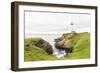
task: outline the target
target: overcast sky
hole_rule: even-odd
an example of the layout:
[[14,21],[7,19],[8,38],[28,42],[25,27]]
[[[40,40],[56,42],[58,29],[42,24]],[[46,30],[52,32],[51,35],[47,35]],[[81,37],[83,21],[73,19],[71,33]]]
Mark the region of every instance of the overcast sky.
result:
[[85,32],[87,31],[88,33],[90,30],[90,23],[91,25],[90,20],[91,20],[90,17],[92,15],[88,14],[76,14],[62,13],[55,13],[41,12],[25,12],[25,33],[29,33],[31,34],[35,32],[45,32],[43,33],[48,32],[53,32],[57,33],[62,32],[68,32],[72,30],[72,28],[70,24],[72,23],[74,24],[73,26],[73,30],[75,31],[82,32],[80,31]]

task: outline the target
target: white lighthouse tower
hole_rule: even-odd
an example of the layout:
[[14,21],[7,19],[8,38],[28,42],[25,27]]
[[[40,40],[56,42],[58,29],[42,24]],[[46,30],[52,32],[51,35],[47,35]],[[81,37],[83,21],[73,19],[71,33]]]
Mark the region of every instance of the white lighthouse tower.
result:
[[74,24],[72,21],[70,25],[71,25],[71,32],[74,33],[75,33],[74,28],[73,30],[74,26],[73,28]]

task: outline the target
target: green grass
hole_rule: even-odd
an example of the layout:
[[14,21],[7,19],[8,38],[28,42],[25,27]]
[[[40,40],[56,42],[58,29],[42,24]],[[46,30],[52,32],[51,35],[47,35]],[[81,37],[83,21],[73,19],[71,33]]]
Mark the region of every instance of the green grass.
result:
[[24,60],[27,61],[33,61],[46,60],[54,60],[55,58],[53,56],[49,55],[43,50],[35,46],[30,47],[25,49],[31,49],[27,51],[25,51],[25,55]]
[[42,49],[34,45],[31,44],[34,43],[38,42],[38,40],[42,39],[40,38],[29,38],[25,39],[25,46],[24,57],[24,61],[35,61],[50,60],[67,60],[71,59],[69,60],[78,59],[86,59],[90,58],[90,33],[85,32],[83,33],[78,33],[74,35],[72,33],[68,33],[66,36],[66,38],[70,39],[73,46],[73,52],[68,54],[70,55],[68,56],[67,56],[64,58],[59,58],[59,59],[54,56],[49,54]]
[[72,39],[73,39],[73,53],[70,53],[69,57],[66,58],[69,59],[85,59],[90,58],[90,33],[80,33],[76,34]]
[[[29,39],[25,39],[25,46],[24,57],[24,61],[34,61],[47,60],[55,60],[56,58],[54,56],[50,55],[41,48],[40,48],[36,46],[31,44],[35,42],[35,43],[39,41],[37,40],[40,40],[40,38],[27,38]],[[28,46],[27,47],[27,45],[28,45]]]

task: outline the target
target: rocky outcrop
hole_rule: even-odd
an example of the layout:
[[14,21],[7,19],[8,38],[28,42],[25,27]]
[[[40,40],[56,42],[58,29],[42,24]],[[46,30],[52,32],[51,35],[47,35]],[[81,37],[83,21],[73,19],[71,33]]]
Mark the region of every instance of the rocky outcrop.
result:
[[34,45],[44,50],[49,54],[52,54],[53,52],[52,46],[46,41],[42,39],[40,39],[36,42],[33,42],[33,46]]
[[67,34],[63,34],[62,36],[56,39],[55,40],[55,46],[57,49],[61,49],[66,51],[66,53],[70,53],[69,52],[71,53],[73,51],[73,47],[72,40],[68,38],[70,38],[71,37],[72,39],[72,33],[70,36]]

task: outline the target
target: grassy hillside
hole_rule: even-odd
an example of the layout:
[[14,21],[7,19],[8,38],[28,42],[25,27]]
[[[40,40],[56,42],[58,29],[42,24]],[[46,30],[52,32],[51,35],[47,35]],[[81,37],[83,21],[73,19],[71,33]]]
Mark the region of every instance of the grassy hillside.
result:
[[90,33],[78,33],[72,37],[73,41],[73,46],[74,50],[73,48],[73,53],[71,53],[69,57],[66,59],[83,59],[90,58]]
[[57,58],[51,54],[49,54],[41,48],[38,47],[32,44],[34,42],[38,42],[40,38],[29,38],[25,39],[25,46],[24,50],[25,48],[24,55],[24,60],[27,61],[33,61],[48,60],[55,60],[70,59],[85,59],[90,58],[90,33],[84,32],[86,33],[76,33],[74,36],[72,33],[68,33],[66,36],[66,38],[69,38],[71,40],[73,48],[73,52],[68,54],[70,55],[68,56],[67,56],[64,58]]
[[26,39],[25,40],[25,46],[24,50],[25,48],[24,53],[24,60],[27,61],[33,61],[46,60],[52,60],[57,59],[51,55],[50,55],[45,51],[41,48],[38,47],[32,44],[35,42],[36,43],[41,39],[39,38],[28,38]]

